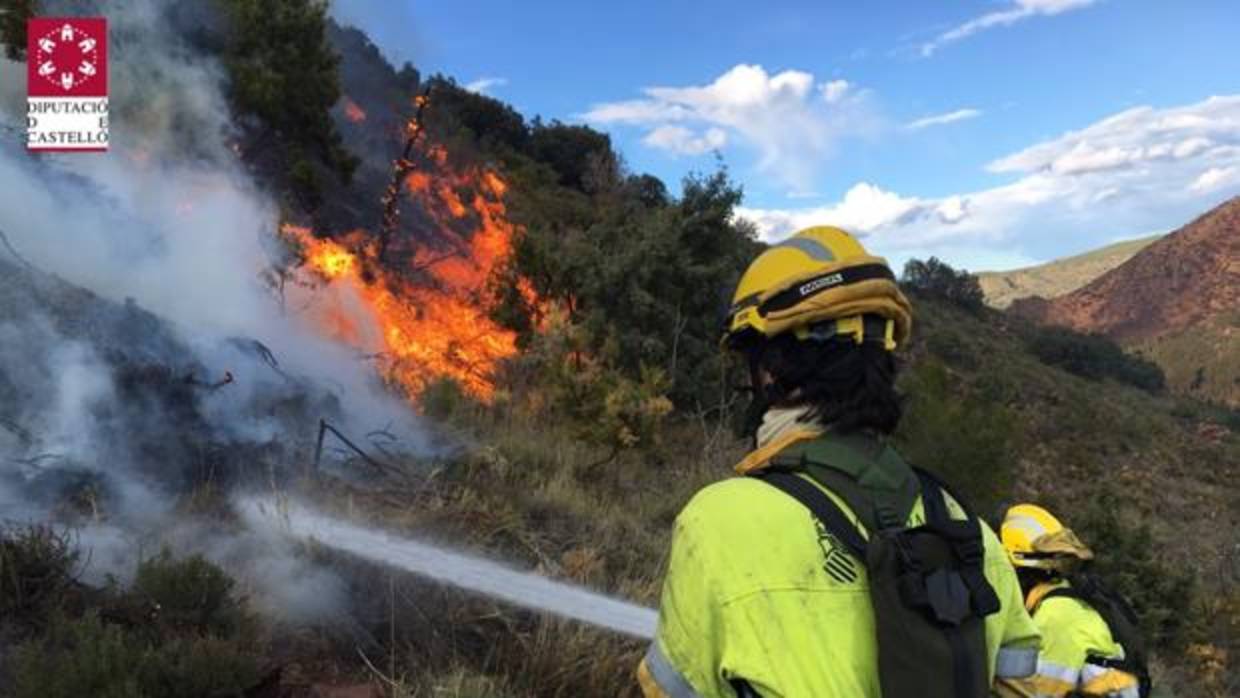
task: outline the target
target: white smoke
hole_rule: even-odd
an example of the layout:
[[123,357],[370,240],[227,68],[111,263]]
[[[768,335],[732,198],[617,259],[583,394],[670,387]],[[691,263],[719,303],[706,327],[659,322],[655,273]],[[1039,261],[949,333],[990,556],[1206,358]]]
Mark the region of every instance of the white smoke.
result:
[[[201,398],[203,417],[220,433],[261,443],[287,438],[286,425],[249,406],[259,401],[296,397],[289,375],[334,396],[351,429],[384,428],[401,436],[404,448],[424,450],[425,439],[408,408],[382,391],[370,366],[285,314],[259,277],[268,262],[280,210],[247,172],[230,146],[235,137],[219,64],[195,51],[181,39],[185,22],[206,21],[204,4],[149,0],[96,2],[109,23],[110,151],[101,153],[31,155],[24,150],[25,65],[0,59],[0,231],[30,265],[112,301],[128,315],[107,322],[78,319],[86,335],[104,333],[122,352],[169,364],[169,371],[205,370],[193,379],[212,384],[229,370],[234,382]],[[299,560],[285,545],[258,532],[240,535],[187,530],[175,521],[167,498],[129,460],[135,445],[115,425],[140,423],[150,405],[126,404],[104,355],[110,349],[66,335],[43,310],[23,306],[23,298],[72,300],[43,289],[17,291],[0,280],[0,399],[7,388],[20,423],[0,426],[0,506],[10,520],[51,518],[51,504],[28,495],[49,463],[105,476],[112,512],[80,531],[81,544],[90,549],[91,575],[130,575],[139,549],[150,555],[167,543],[178,553],[203,552],[259,586],[257,596],[292,615],[316,615],[340,596],[340,580]],[[271,351],[279,370],[254,357],[255,340]],[[161,318],[160,332],[143,328],[144,310]],[[170,347],[188,347],[189,356],[170,356]],[[0,261],[21,265],[1,246]],[[40,284],[35,274],[15,283]],[[295,437],[313,433],[316,422]]]

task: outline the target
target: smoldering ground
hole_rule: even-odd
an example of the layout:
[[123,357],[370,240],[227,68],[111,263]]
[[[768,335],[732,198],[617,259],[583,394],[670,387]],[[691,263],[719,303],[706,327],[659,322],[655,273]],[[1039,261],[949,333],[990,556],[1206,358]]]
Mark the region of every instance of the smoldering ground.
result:
[[308,563],[275,534],[188,513],[195,493],[278,489],[310,461],[320,417],[360,434],[380,427],[405,450],[426,452],[426,436],[405,404],[386,394],[370,366],[345,348],[323,340],[282,307],[261,275],[283,253],[274,236],[279,213],[229,148],[236,135],[222,88],[223,71],[186,39],[216,22],[203,3],[139,2],[45,3],[44,14],[102,14],[110,21],[111,145],[107,154],[29,156],[18,128],[24,121],[24,65],[4,61],[0,71],[0,229],[7,239],[0,247],[0,502],[5,520],[58,521],[71,526],[86,555],[85,578],[128,577],[138,559],[168,545],[176,554],[203,553],[247,582],[258,605],[295,618],[320,617],[342,603],[342,582],[328,570]]

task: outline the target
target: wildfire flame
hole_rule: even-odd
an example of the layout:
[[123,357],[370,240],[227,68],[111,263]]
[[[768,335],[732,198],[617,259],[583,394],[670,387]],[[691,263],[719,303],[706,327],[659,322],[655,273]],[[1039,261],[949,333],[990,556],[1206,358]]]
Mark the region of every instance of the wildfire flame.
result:
[[349,121],[356,124],[365,121],[367,116],[365,111],[355,102],[347,96],[343,96],[344,115]]
[[[378,357],[385,378],[414,400],[435,380],[449,377],[477,399],[488,401],[494,397],[494,371],[499,361],[516,354],[516,334],[497,325],[489,316],[481,293],[492,273],[509,255],[517,230],[509,220],[503,198],[508,186],[497,173],[481,168],[457,172],[442,166],[435,175],[416,170],[405,177],[404,188],[437,224],[441,238],[452,243],[447,249],[419,248],[405,269],[389,269],[375,261],[372,235],[359,230],[337,239],[319,239],[309,229],[287,224],[281,228],[285,236],[299,244],[305,253],[305,266],[357,301],[315,305],[312,310],[317,326],[327,334]],[[430,152],[431,161],[446,164],[446,157]],[[471,234],[459,235],[453,231],[468,228]],[[532,292],[523,287],[522,292],[532,299]]]

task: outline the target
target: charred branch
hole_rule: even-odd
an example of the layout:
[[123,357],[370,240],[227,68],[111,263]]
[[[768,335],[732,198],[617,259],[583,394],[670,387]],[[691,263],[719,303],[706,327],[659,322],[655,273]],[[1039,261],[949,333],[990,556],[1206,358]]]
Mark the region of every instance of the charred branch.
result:
[[380,227],[376,261],[379,265],[383,264],[391,237],[399,221],[399,209],[398,204],[402,185],[408,175],[416,167],[412,159],[416,144],[424,130],[424,111],[430,97],[431,87],[429,83],[425,90],[414,100],[417,107],[401,157],[395,161],[392,178],[382,198],[383,212]]
[[320,419],[315,455],[314,466],[316,473],[319,471],[323,452],[324,441],[327,434],[332,435],[374,469],[385,475],[392,475],[399,474],[399,470],[393,466],[381,462],[370,455],[336,428],[323,419]]

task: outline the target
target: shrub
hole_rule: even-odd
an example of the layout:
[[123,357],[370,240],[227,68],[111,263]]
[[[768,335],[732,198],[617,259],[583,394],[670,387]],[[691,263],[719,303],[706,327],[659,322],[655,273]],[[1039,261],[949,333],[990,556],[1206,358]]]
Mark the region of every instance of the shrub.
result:
[[259,663],[248,643],[211,637],[173,638],[165,642],[154,641],[139,630],[106,623],[93,611],[76,621],[57,614],[45,634],[18,646],[12,660],[14,698],[160,698],[173,695],[183,698],[206,698],[237,695],[256,684],[259,677]]
[[966,270],[957,270],[934,256],[925,261],[914,259],[907,261],[901,279],[904,286],[916,292],[946,300],[957,306],[975,313],[984,309],[984,295],[977,278]]
[[1140,619],[1143,630],[1152,645],[1171,655],[1183,650],[1199,620],[1194,614],[1198,609],[1195,599],[1197,588],[1193,570],[1176,568],[1156,555],[1150,530],[1147,525],[1132,526],[1122,521],[1117,514],[1123,507],[1117,496],[1107,491],[1090,500],[1070,524],[1097,555],[1092,569],[1103,581],[1127,598],[1132,604]]
[[76,619],[56,610],[42,633],[18,646],[11,660],[14,695],[18,698],[75,698],[86,695],[107,698],[160,698],[173,695],[188,698],[207,698],[238,695],[258,682],[262,649],[255,644],[255,623],[242,602],[233,592],[234,582],[222,570],[198,555],[176,561],[167,550],[140,563],[133,586],[128,590],[110,589],[102,594],[103,606]]
[[97,615],[91,613],[76,621],[71,621],[57,613],[44,635],[18,647],[12,661],[14,698],[66,698],[82,696],[94,696],[100,698],[128,698],[148,695],[139,688],[135,669],[144,664],[149,650],[129,638],[121,628],[104,624]]
[[1097,334],[1083,334],[1063,327],[1044,327],[1034,331],[1028,341],[1030,351],[1042,362],[1091,380],[1110,378],[1152,393],[1161,392],[1165,386],[1165,377],[1161,369],[1154,363],[1141,357],[1128,354],[1110,339]]
[[131,591],[156,606],[159,623],[166,629],[227,638],[243,636],[251,629],[251,620],[242,601],[233,593],[235,582],[217,566],[198,555],[176,560],[166,548],[159,554],[140,563]]
[[926,361],[905,375],[900,387],[908,391],[905,413],[895,437],[902,453],[909,461],[941,476],[982,516],[994,511],[1012,487],[1015,458],[1012,448],[1016,435],[1016,419],[1006,407],[976,395],[953,383],[945,367],[936,362]]
[[25,527],[11,527],[0,531],[0,620],[35,621],[46,615],[58,602],[72,585],[80,553],[71,546],[69,536],[44,525],[32,525]]

